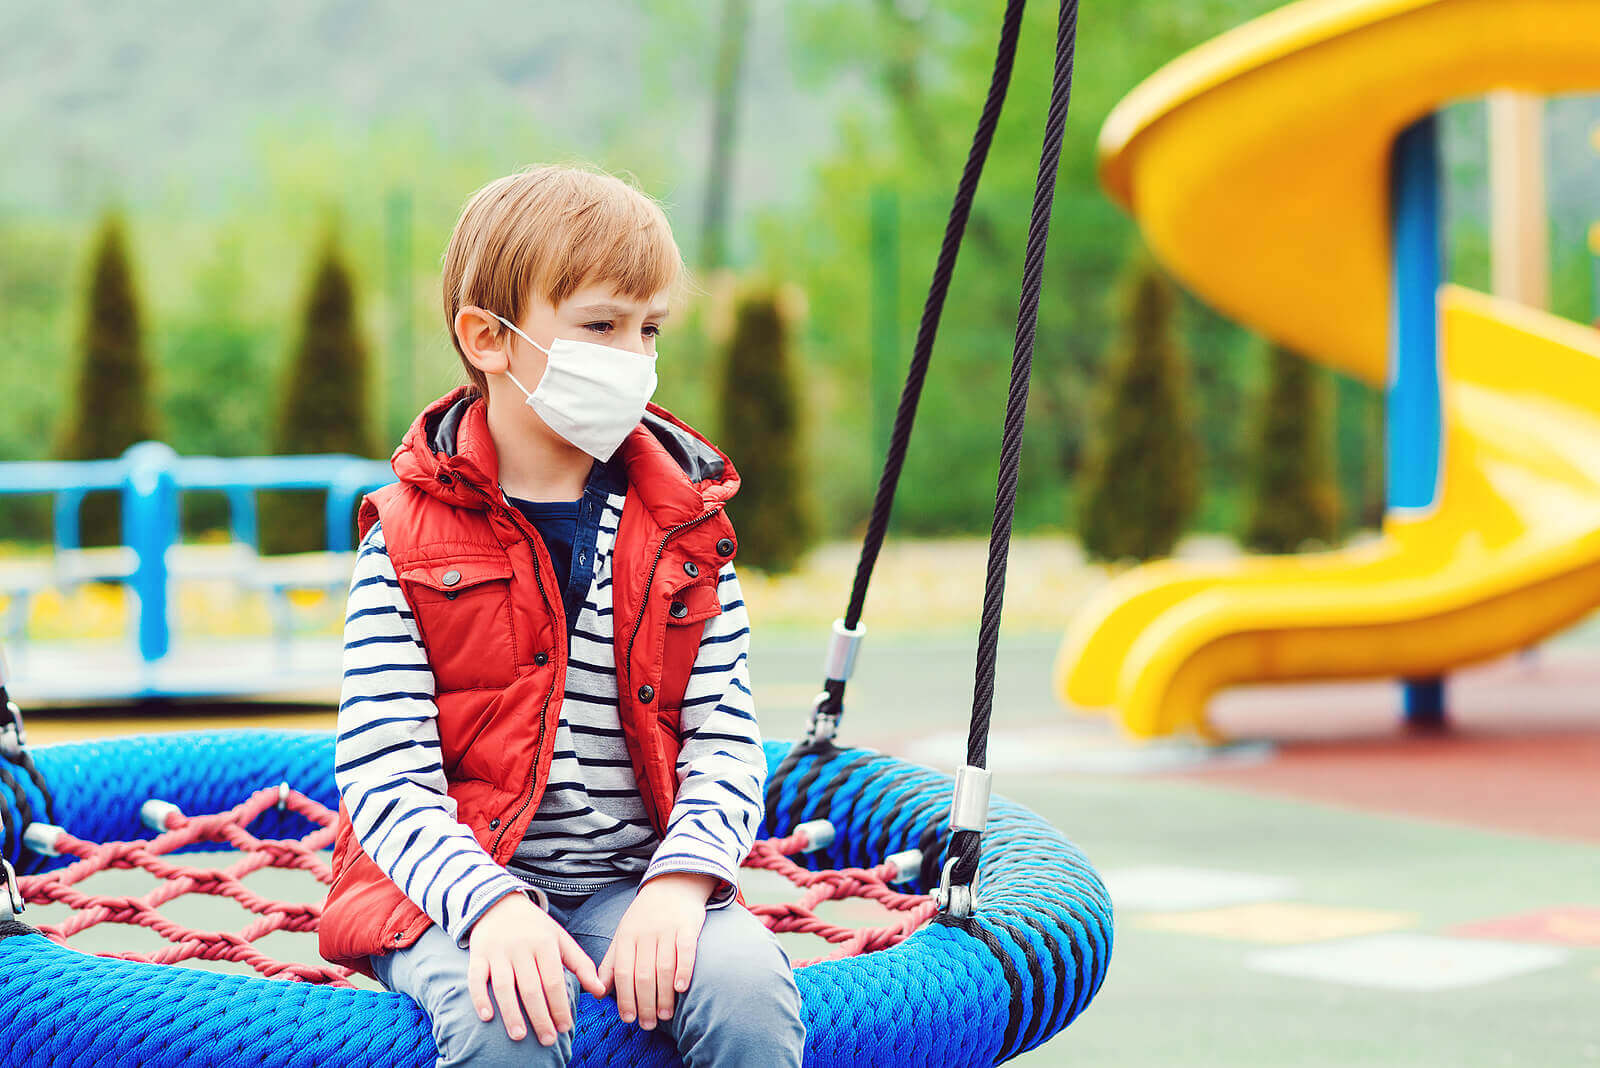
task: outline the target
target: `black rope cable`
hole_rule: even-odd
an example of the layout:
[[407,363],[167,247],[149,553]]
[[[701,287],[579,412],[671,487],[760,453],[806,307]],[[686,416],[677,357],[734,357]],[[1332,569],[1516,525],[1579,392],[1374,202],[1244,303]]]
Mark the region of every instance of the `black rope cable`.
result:
[[[1000,620],[1020,463],[1022,442],[1052,204],[1071,93],[1077,21],[1078,0],[1061,0],[1051,95],[1030,221],[998,477],[997,496],[990,541],[984,603],[980,625],[973,707],[969,727],[967,764],[981,769],[986,766]],[[978,866],[981,832],[961,830],[952,838],[951,853],[958,858],[952,873],[952,884],[970,884]]]
[[[859,624],[870,579],[883,543],[943,309],[972,206],[1009,87],[1026,0],[1009,0],[1004,17],[989,89],[948,220],[922,316],[906,380],[897,409],[886,459],[880,478],[844,620],[851,630]],[[824,687],[830,696],[824,708],[833,715],[842,715],[843,681],[827,680]]]
[[[974,199],[1010,83],[1026,0],[1008,0],[988,91],[948,219],[891,434],[888,452],[878,486],[844,620],[851,630],[858,626],[872,572],[884,541],[897,488],[944,305]],[[780,787],[799,761],[807,755],[826,756],[836,747],[825,737],[798,741],[768,779],[765,802],[769,814],[778,811]],[[814,715],[838,720],[843,715],[844,680],[826,679]]]

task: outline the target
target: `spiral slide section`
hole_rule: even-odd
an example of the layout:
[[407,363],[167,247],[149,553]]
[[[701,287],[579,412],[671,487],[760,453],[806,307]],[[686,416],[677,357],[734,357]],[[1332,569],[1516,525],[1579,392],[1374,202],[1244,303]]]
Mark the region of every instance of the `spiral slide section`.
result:
[[[1436,289],[1437,465],[1423,507],[1391,508],[1380,543],[1338,552],[1204,564],[1169,561],[1137,568],[1114,581],[1073,620],[1055,662],[1056,689],[1073,706],[1112,708],[1133,735],[1151,737],[1187,731],[1213,736],[1204,708],[1216,689],[1235,683],[1371,677],[1424,678],[1526,646],[1582,618],[1600,602],[1600,336],[1586,326],[1447,284]],[[1600,2],[1575,0],[1304,0],[1236,29],[1177,59],[1136,88],[1109,116],[1100,140],[1100,177],[1107,191],[1136,218],[1152,250],[1180,280],[1219,310],[1318,362],[1379,384],[1392,380],[1397,232],[1391,180],[1397,138],[1450,101],[1502,88],[1553,93],[1600,89]]]

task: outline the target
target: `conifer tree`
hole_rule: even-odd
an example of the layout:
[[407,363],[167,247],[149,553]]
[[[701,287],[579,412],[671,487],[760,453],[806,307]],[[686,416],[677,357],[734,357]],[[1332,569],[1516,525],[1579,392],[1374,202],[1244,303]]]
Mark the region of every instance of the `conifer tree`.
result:
[[1198,497],[1197,448],[1190,406],[1188,365],[1174,325],[1176,294],[1171,283],[1147,253],[1140,252],[1127,270],[1120,291],[1120,327],[1102,390],[1081,490],[1078,528],[1085,551],[1093,560],[1149,559],[1169,554],[1194,512]]
[[[357,327],[353,280],[335,237],[330,232],[319,251],[304,305],[302,331],[285,379],[273,435],[273,451],[278,454],[345,453],[372,457],[375,451],[369,408],[370,371],[368,354]],[[275,553],[321,550],[325,545],[324,493],[282,491],[262,495],[260,517],[261,551]]]
[[[150,372],[144,348],[142,319],[130,264],[125,227],[120,216],[113,212],[104,216],[95,239],[73,406],[57,452],[68,459],[113,459],[132,444],[157,437],[156,419],[151,400]],[[121,539],[120,498],[113,493],[95,493],[85,498],[80,510],[80,539],[84,546],[117,544]]]
[[1332,542],[1338,529],[1340,502],[1334,478],[1330,436],[1329,388],[1325,378],[1307,361],[1274,344],[1268,349],[1268,379],[1254,423],[1251,447],[1251,503],[1243,539],[1250,548],[1271,553],[1295,553],[1306,541]]
[[739,535],[739,561],[775,573],[794,568],[813,537],[814,523],[802,476],[797,397],[790,366],[792,315],[785,315],[785,301],[770,286],[748,291],[736,300],[733,325],[725,353],[720,398],[720,445],[733,461],[741,476],[741,488],[727,510]]

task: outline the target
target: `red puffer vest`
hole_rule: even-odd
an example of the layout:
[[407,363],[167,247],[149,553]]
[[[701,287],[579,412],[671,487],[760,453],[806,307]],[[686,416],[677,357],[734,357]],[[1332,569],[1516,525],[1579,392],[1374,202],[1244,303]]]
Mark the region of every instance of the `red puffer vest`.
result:
[[[548,551],[524,516],[503,502],[485,402],[461,388],[433,403],[418,418],[391,459],[399,480],[364,499],[358,524],[363,535],[381,519],[389,556],[422,635],[435,679],[443,764],[458,817],[499,864],[507,862],[535,813],[548,777],[568,658],[563,604]],[[675,798],[679,713],[705,620],[720,613],[718,569],[736,554],[735,535],[723,507],[740,485],[730,459],[692,428],[654,403],[620,446],[629,484],[614,546],[614,642],[621,726],[649,817],[662,835]],[[368,955],[411,945],[433,922],[361,849],[341,802],[332,865],[333,881],[321,918],[318,948],[326,959],[371,976]]]

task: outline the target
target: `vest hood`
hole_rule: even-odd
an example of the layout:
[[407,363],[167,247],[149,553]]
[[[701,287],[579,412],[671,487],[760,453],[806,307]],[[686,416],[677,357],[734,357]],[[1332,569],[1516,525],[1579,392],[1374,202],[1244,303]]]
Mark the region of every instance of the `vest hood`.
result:
[[[653,401],[617,450],[631,486],[657,523],[666,528],[692,519],[734,497],[741,480],[730,458],[698,431]],[[433,402],[419,414],[390,459],[397,478],[455,506],[482,508],[499,499],[498,458],[487,424],[487,401],[464,385]]]

